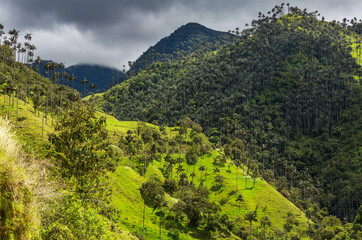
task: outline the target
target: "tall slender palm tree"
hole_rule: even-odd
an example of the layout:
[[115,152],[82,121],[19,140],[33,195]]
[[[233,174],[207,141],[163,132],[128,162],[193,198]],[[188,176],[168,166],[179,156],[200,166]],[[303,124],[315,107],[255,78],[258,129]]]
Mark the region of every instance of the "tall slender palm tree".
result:
[[257,220],[256,211],[250,211],[245,215],[244,219],[248,221],[249,221],[250,227],[250,239],[252,235],[252,222],[255,221],[255,222],[259,220]]
[[65,84],[63,83],[64,81],[64,74],[65,64],[63,62],[59,62],[61,63],[58,65],[58,67],[60,70],[60,71],[61,76],[60,81],[61,79],[60,84]]
[[269,227],[271,226],[271,222],[269,216],[265,215],[261,220],[261,226],[263,227],[264,231],[264,239],[266,239],[266,229],[267,225]]
[[21,62],[22,58],[21,60],[21,55],[22,43],[17,43],[16,45],[17,53],[18,53],[17,57],[17,61],[20,62]]
[[59,102],[60,109],[60,113],[62,116],[63,102],[63,96],[62,98],[63,94],[64,86],[63,87],[64,82],[64,78],[65,74],[64,70],[65,68],[65,64],[62,62],[61,61],[59,65],[58,68],[59,66],[61,73],[60,71],[61,76],[60,81],[61,86],[60,91],[60,104]]
[[[10,36],[11,49],[13,50],[13,79],[12,84],[14,85],[13,92],[13,103],[14,105],[15,92],[19,92],[20,91],[16,91],[16,85],[15,80],[16,82],[15,73],[15,69],[16,63],[15,65],[16,60],[17,44],[18,39],[19,31],[14,28],[8,32]],[[18,119],[18,106],[17,109],[16,122]],[[17,107],[18,105],[18,100],[17,102]]]
[[239,206],[238,204],[239,209],[239,213],[240,215],[241,203],[242,201],[243,203],[244,199],[242,195],[243,194],[238,194],[236,201],[237,203],[238,201]]
[[[25,41],[26,39],[25,46],[25,61],[23,61],[28,67],[29,69],[30,59],[32,59],[34,53],[35,47],[35,46],[30,44],[32,37],[30,33],[26,33],[24,37]],[[25,93],[27,97],[28,96],[30,91],[30,73],[28,76],[28,80],[26,84],[26,89]],[[26,96],[25,99],[27,99]]]
[[[6,32],[3,31],[4,27],[4,25],[0,23],[0,54],[1,52],[2,39],[2,35]],[[3,58],[4,60],[4,57]]]
[[[45,101],[46,101],[45,107],[46,105],[45,114],[45,124],[47,124],[48,107],[49,94],[50,86],[48,81],[48,85],[46,93],[46,97]],[[49,75],[49,74],[51,67],[51,62],[47,62],[44,66],[44,68],[46,71],[45,75]]]
[[72,82],[72,86],[74,89],[74,82],[78,79],[73,75],[75,74],[72,74],[69,80]]
[[30,42],[32,38],[31,34],[30,33],[26,33],[26,35],[24,37],[27,42],[26,41],[25,45],[27,48],[27,54],[28,54],[26,58],[26,63],[28,66],[29,68],[29,61],[28,61],[29,59],[30,45],[31,47]]
[[2,35],[6,32],[3,31],[4,27],[4,25],[0,23],[0,47],[2,44],[2,39],[1,41]]
[[83,75],[83,78],[81,82],[81,84],[82,84],[84,89],[83,90],[83,97],[85,97],[86,83],[87,85],[88,81]]

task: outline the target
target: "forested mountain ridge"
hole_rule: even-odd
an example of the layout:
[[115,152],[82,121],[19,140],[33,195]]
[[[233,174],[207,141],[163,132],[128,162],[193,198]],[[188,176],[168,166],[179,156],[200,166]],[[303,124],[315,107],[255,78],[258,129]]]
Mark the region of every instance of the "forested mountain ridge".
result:
[[[250,169],[243,165],[234,166],[222,150],[215,150],[199,125],[186,118],[181,120],[177,127],[164,127],[138,122],[121,122],[108,115],[94,111],[93,107],[84,105],[80,100],[80,93],[70,87],[56,84],[63,76],[50,69],[49,78],[42,77],[31,68],[15,60],[10,47],[2,44],[0,51],[0,107],[0,222],[0,239],[129,239],[159,239],[162,233],[162,239],[194,239],[221,238],[240,239],[251,235],[278,236],[306,236],[309,221],[304,213],[258,176],[257,170],[250,165]],[[254,224],[259,219],[265,221],[265,225]]]
[[[252,22],[251,28],[240,33],[236,31],[232,42],[207,46],[186,54],[179,60],[153,63],[143,71],[107,92],[80,100],[81,93],[63,84],[66,74],[57,71],[53,63],[47,66],[49,79],[42,77],[26,64],[32,57],[35,46],[24,52],[18,50],[18,31],[13,29],[0,45],[0,239],[162,239],[166,240],[219,239],[334,239],[362,239],[362,227],[361,184],[361,91],[359,82],[361,75],[358,28],[356,24],[319,21],[317,13],[309,13],[288,5],[288,14],[283,16],[283,5],[277,6],[267,15],[259,14],[259,19]],[[151,123],[139,121],[119,121],[104,112],[111,112],[124,119],[142,119]]]
[[169,61],[179,59],[185,54],[190,53],[194,51],[201,46],[208,44],[214,44],[220,41],[231,41],[233,35],[228,33],[214,30],[208,28],[198,23],[190,22],[176,29],[173,33],[157,42],[154,46],[152,46],[145,52],[133,63],[131,63],[131,67],[127,75],[132,76],[138,73],[146,66],[148,66],[155,62],[164,61]]
[[[201,54],[187,57],[181,61],[154,64],[145,71],[115,87],[98,97],[98,105],[107,112],[112,112],[120,120],[131,120],[157,121],[162,124],[172,124],[182,117],[187,116],[202,125],[206,133],[214,143],[223,144],[226,149],[232,147],[234,139],[241,139],[245,146],[243,157],[235,160],[249,164],[253,163],[257,164],[263,177],[275,183],[278,189],[306,211],[310,210],[311,206],[328,209],[329,213],[352,220],[359,206],[362,193],[358,183],[361,175],[361,92],[359,81],[361,77],[360,55],[361,39],[354,30],[358,24],[354,22],[352,27],[345,23],[319,21],[317,14],[290,7],[288,15],[282,16],[282,8],[278,7],[268,15],[259,14],[258,19],[253,21],[250,28],[244,31],[231,43],[211,54]],[[330,177],[332,172],[339,177],[338,184]]]

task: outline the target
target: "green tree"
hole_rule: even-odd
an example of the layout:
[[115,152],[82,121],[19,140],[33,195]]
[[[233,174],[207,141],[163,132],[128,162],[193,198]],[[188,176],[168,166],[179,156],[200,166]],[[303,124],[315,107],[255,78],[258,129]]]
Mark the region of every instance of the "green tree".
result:
[[245,201],[242,195],[243,194],[238,194],[236,201],[237,202],[238,202],[239,209],[239,213],[240,215],[241,202],[244,202]]
[[249,221],[250,227],[250,239],[252,236],[252,222],[256,221],[254,222],[258,221],[256,211],[249,211],[244,217],[245,220]]
[[271,226],[271,222],[269,216],[266,215],[262,217],[260,222],[261,226],[262,228],[263,226],[264,234],[264,239],[266,239],[266,227],[270,227]]
[[105,128],[105,121],[103,117],[99,118],[95,116],[95,112],[91,110],[89,106],[83,106],[79,102],[66,113],[62,117],[55,127],[55,132],[48,135],[49,139],[57,153],[56,158],[62,174],[66,178],[70,178],[75,177],[83,201],[87,197],[90,190],[96,188],[99,181],[100,176],[104,175],[104,171],[112,169],[113,165],[108,157],[107,152],[108,143],[106,142],[107,132]]
[[[147,205],[153,208],[153,212],[157,209],[161,210],[163,208],[167,206],[167,203],[164,196],[164,191],[163,189],[158,183],[155,179],[151,179],[151,180],[144,182],[141,187],[140,190],[141,195],[144,201],[143,216],[143,237],[145,237],[145,209],[146,205]],[[160,237],[161,235],[161,218],[160,220]]]

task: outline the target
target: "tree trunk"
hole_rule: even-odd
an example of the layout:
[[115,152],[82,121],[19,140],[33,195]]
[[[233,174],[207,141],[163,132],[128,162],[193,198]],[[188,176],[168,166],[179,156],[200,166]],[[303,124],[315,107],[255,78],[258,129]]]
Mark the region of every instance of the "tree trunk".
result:
[[44,140],[44,113],[43,111],[42,122],[42,140]]
[[[17,96],[17,105],[16,118],[16,124],[18,121],[18,110],[19,106],[18,108],[19,104],[18,101],[19,103],[19,96]],[[17,95],[18,95],[18,94],[17,93]]]
[[236,193],[238,189],[238,167],[237,165],[236,179]]
[[8,116],[8,120],[10,120],[10,115],[11,101],[11,96],[9,96],[9,103]]
[[145,238],[145,203],[144,201],[143,215],[143,238]]
[[252,221],[250,221],[250,239],[252,239]]

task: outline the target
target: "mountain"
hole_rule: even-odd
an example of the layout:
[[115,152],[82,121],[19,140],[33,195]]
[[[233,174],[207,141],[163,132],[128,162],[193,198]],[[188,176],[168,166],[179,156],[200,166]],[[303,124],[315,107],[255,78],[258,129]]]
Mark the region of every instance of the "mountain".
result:
[[[177,127],[164,127],[137,121],[120,121],[109,115],[94,110],[93,105],[88,106],[80,98],[80,94],[70,87],[53,83],[23,64],[14,61],[8,46],[0,46],[0,58],[5,59],[0,68],[0,182],[1,189],[0,194],[0,239],[122,239],[126,240],[147,239],[170,239],[218,239],[226,236],[230,239],[242,239],[250,234],[259,235],[279,236],[287,225],[289,235],[305,236],[309,222],[305,214],[258,175],[257,169],[251,166],[249,172],[245,164],[235,166],[222,150],[214,148],[199,125],[186,118],[182,119]],[[264,231],[255,223],[258,219],[267,221]],[[254,216],[252,222],[240,221],[247,214]]]
[[[119,83],[123,81],[124,73],[114,68],[103,66],[98,65],[82,64],[76,64],[78,65],[73,65],[64,69],[69,75],[73,74],[79,80],[75,82],[74,86],[79,92],[83,93],[84,86],[80,83],[84,76],[88,81],[89,81],[86,88],[86,91],[91,92],[101,92],[105,91],[110,88],[114,85]],[[96,86],[94,90],[89,87],[91,83],[94,83]]]
[[357,213],[362,193],[360,186],[361,173],[362,99],[360,84],[361,74],[361,36],[348,26],[340,23],[319,20],[315,13],[311,13],[290,7],[290,13],[282,16],[280,8],[251,22],[251,28],[244,30],[239,38],[215,51],[207,52],[202,55],[187,56],[181,60],[154,64],[135,76],[96,97],[96,105],[104,111],[112,112],[119,120],[140,120],[150,122],[156,121],[162,125],[172,125],[184,117],[188,117],[202,126],[210,141],[231,151],[236,141],[241,141],[240,148],[244,155],[238,161],[259,166],[261,175],[275,184],[280,192],[306,211],[312,206],[351,222]]
[[[60,75],[60,83],[73,87],[81,93],[84,94],[84,90],[86,91],[85,95],[90,92],[96,93],[105,91],[114,85],[123,81],[124,77],[124,73],[114,68],[99,65],[85,64],[76,64],[65,68],[64,70],[69,76],[74,75],[76,79],[74,82],[74,84],[66,79],[62,79]],[[54,61],[48,60],[43,60],[39,66],[34,63],[33,66],[38,68],[41,75],[46,76],[45,74],[46,70],[44,68],[47,63]],[[84,76],[88,81],[87,85],[80,84]],[[59,63],[54,63],[58,66],[55,72],[62,72],[59,68]],[[94,89],[90,88],[90,84],[96,84]],[[117,79],[117,81],[114,80]]]
[[196,23],[190,22],[176,29],[173,33],[157,42],[154,46],[152,46],[145,52],[133,63],[129,73],[133,75],[139,72],[146,66],[148,66],[154,62],[159,61],[168,61],[178,59],[186,53],[190,53],[194,51],[204,45],[213,44],[214,46],[216,42],[221,41],[231,41],[233,36],[229,33],[213,30],[206,27],[200,24]]
[[[16,60],[18,53],[5,44],[0,47],[0,239],[163,239],[167,240],[182,239],[361,239],[362,233],[361,177],[362,135],[362,94],[360,84],[362,73],[361,35],[347,23],[319,21],[317,13],[290,7],[285,16],[283,3],[251,23],[251,28],[245,30],[230,42],[208,46],[169,61],[153,63],[134,76],[104,92],[81,99],[79,92],[67,86],[54,83]],[[139,121],[120,121],[105,112],[112,113],[120,119],[134,119]]]

